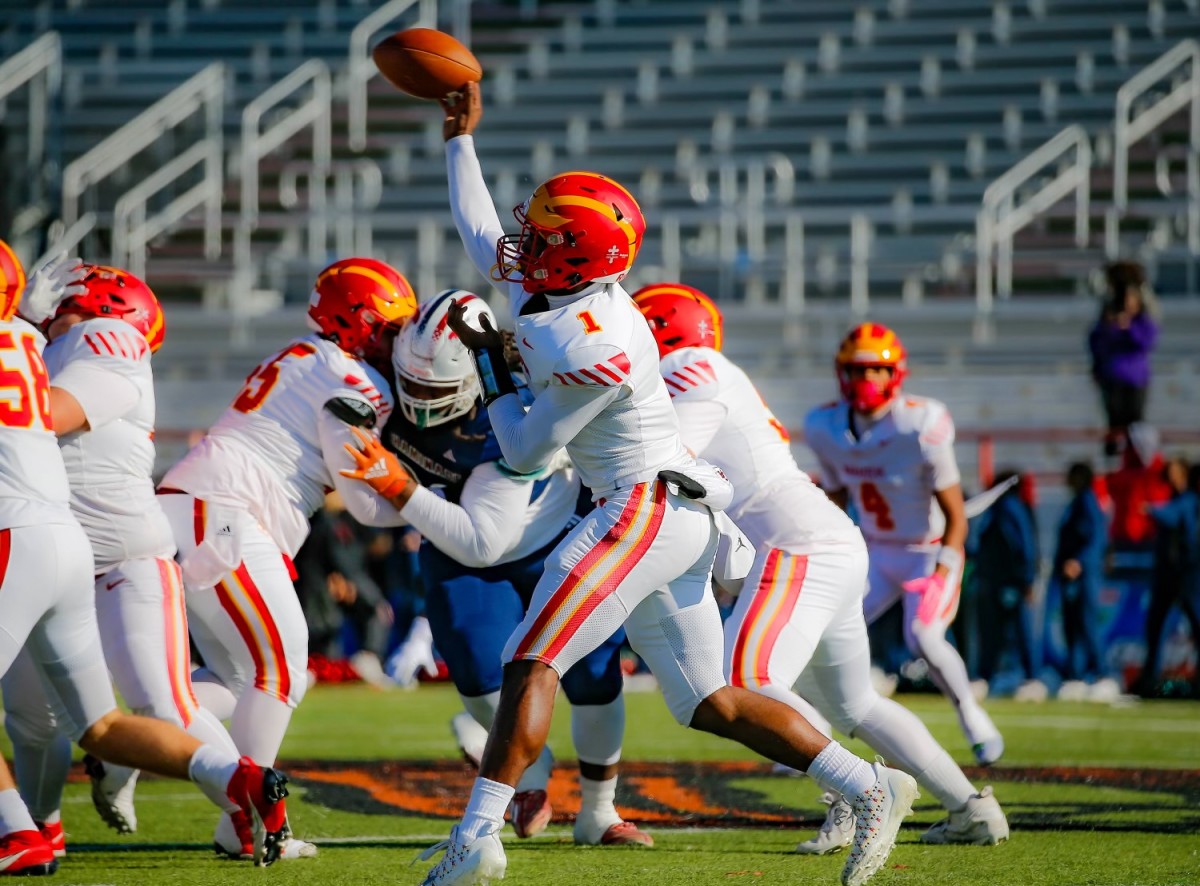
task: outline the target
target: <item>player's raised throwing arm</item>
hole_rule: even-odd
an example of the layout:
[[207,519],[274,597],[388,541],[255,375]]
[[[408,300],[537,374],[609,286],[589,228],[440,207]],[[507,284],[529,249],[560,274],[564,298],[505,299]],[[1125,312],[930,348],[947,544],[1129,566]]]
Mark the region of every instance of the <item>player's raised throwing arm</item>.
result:
[[[497,283],[497,245],[504,232],[486,183],[474,147],[473,133],[483,115],[478,84],[473,82],[465,88],[461,97],[453,106],[443,101],[445,111],[444,136],[446,140],[447,168],[451,208],[458,232],[470,259],[483,276],[493,283]],[[520,284],[510,283],[507,287],[499,284],[508,294],[514,314],[525,296]]]

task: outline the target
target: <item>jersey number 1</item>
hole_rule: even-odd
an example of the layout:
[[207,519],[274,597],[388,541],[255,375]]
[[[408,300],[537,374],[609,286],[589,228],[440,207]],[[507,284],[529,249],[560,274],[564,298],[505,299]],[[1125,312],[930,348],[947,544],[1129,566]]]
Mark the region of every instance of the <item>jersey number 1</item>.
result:
[[[35,337],[30,334],[19,335],[19,345],[13,332],[0,332],[0,425],[16,428],[29,428],[33,426],[36,418],[44,429],[53,431],[53,424],[50,403],[50,382],[45,365],[37,349]],[[18,352],[17,360],[21,361],[21,351],[29,373],[20,368],[9,368],[4,358],[10,350]],[[14,393],[4,393],[8,389]]]
[[585,334],[589,335],[603,330],[590,312],[585,310],[576,315],[583,325]]
[[890,530],[895,529],[895,523],[890,513],[890,508],[887,502],[874,483],[865,482],[860,485],[860,498],[863,511],[872,515],[875,521],[876,528],[880,530]]

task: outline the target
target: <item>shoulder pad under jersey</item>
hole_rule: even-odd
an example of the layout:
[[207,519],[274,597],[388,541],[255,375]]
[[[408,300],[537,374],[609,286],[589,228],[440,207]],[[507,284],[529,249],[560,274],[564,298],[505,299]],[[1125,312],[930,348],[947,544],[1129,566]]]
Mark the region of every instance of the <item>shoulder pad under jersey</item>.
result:
[[325,402],[324,408],[338,419],[351,426],[370,429],[375,426],[377,418],[376,410],[369,404],[363,400],[349,397],[336,397]]
[[587,387],[612,387],[628,383],[631,369],[629,358],[622,349],[610,344],[599,344],[574,348],[556,362],[554,367],[552,383],[564,386]]
[[713,350],[705,348],[683,348],[670,353],[660,361],[660,371],[672,399],[704,400],[716,397],[719,392],[719,383],[715,363],[719,358]]

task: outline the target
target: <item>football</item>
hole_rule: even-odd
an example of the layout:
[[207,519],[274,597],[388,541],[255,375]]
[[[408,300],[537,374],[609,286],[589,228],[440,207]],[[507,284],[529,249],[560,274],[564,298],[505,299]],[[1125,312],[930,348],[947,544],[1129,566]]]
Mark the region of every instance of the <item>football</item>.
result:
[[437,30],[422,28],[411,28],[396,33],[382,41],[373,49],[373,59],[381,74],[398,89],[417,98],[436,100],[460,89],[468,82],[480,81],[482,69],[478,61],[468,48],[451,35]]

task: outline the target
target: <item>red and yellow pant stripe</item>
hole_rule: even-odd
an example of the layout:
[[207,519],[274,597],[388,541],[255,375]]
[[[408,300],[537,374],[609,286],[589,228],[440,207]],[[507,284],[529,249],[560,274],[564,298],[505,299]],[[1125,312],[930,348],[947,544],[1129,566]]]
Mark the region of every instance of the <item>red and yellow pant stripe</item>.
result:
[[198,705],[190,678],[191,664],[187,622],[182,576],[179,566],[175,561],[160,558],[156,560],[163,589],[163,620],[167,665],[167,673],[173,704],[179,715],[185,729],[192,724]]
[[662,481],[636,485],[616,520],[596,545],[579,560],[551,596],[516,649],[512,660],[530,659],[550,663],[554,661],[597,607],[613,594],[653,544],[667,508],[667,489]]
[[755,596],[738,631],[731,657],[730,683],[736,687],[753,688],[770,684],[770,661],[780,634],[791,618],[799,601],[808,566],[808,556],[788,554],[778,549],[772,549],[766,557],[754,591]]
[[291,681],[281,634],[269,609],[243,561],[233,572],[230,580],[218,582],[215,589],[219,603],[234,625],[251,655],[255,671],[253,684],[255,688],[287,704],[291,691]]

